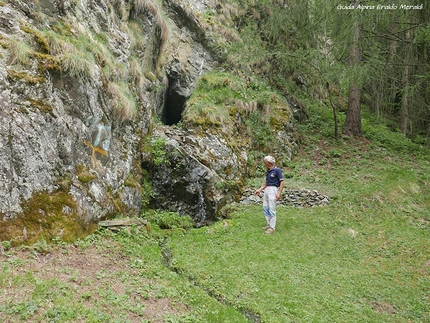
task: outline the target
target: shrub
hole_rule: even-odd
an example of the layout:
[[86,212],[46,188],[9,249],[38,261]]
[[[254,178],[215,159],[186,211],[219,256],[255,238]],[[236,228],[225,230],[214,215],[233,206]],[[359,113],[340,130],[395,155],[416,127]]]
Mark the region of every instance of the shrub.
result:
[[167,142],[165,138],[156,138],[152,140],[151,140],[149,144],[150,144],[150,150],[153,164],[157,166],[158,166],[162,164],[170,164],[170,162],[167,156],[166,151],[166,144]]
[[251,139],[252,145],[254,149],[259,150],[265,146],[275,142],[275,139],[270,129],[270,124],[263,121],[260,115],[256,110],[250,114],[250,116],[246,118],[245,123],[248,127]]
[[193,224],[190,216],[182,216],[175,212],[165,211],[160,211],[158,210],[153,213],[147,216],[147,220],[151,223],[156,225],[162,229],[176,229],[180,228],[184,229],[188,229],[192,228]]

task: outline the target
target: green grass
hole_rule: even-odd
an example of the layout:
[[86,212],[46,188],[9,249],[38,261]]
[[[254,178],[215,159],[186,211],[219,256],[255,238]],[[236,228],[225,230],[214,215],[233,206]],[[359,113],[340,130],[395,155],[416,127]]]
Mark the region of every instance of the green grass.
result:
[[237,114],[248,115],[259,109],[262,114],[266,114],[267,119],[271,118],[276,119],[289,120],[290,116],[290,111],[285,105],[283,98],[262,81],[251,78],[247,80],[238,76],[225,72],[212,71],[205,74],[198,81],[196,88],[188,102],[183,118],[185,122],[199,125],[224,126],[232,124],[231,118]]
[[229,306],[221,304],[196,287],[185,278],[170,271],[165,265],[161,255],[160,246],[164,233],[156,229],[152,236],[144,231],[121,232],[117,234],[101,231],[72,245],[60,244],[47,248],[31,247],[24,251],[18,249],[2,248],[0,275],[0,322],[78,322],[192,322],[211,321],[210,317],[225,317],[225,322],[244,322],[242,315]]
[[133,92],[130,88],[129,84],[124,82],[120,82],[118,83],[114,82],[110,82],[107,86],[107,92],[111,100],[111,103],[113,107],[115,116],[122,123],[131,120],[136,115],[137,111],[137,105],[135,97]]
[[[277,233],[268,237],[261,229],[264,224],[261,206],[229,205],[228,217],[208,227],[190,229],[188,219],[179,220],[172,212],[145,213],[151,224],[149,231],[136,227],[115,234],[102,230],[71,245],[58,241],[53,246],[43,242],[21,250],[4,241],[0,246],[0,322],[76,322],[233,322],[430,322],[430,193],[430,161],[428,151],[402,138],[389,133],[381,125],[377,137],[356,139],[344,138],[338,140],[319,136],[307,128],[299,153],[291,162],[283,163],[287,188],[302,188],[315,189],[330,197],[330,206],[310,208],[278,207]],[[263,178],[249,180],[250,186],[258,186]],[[367,128],[364,134],[375,133],[374,128]]]
[[249,310],[260,315],[262,322],[377,322],[408,321],[423,322],[429,319],[428,289],[430,285],[428,275],[428,231],[412,225],[398,230],[398,223],[390,217],[383,219],[348,217],[337,213],[337,205],[325,208],[299,209],[286,208],[279,210],[278,230],[274,236],[265,236],[260,228],[263,224],[260,207],[254,207],[234,214],[231,225],[206,228],[194,231],[189,239],[173,239],[169,245],[172,250],[174,267],[204,289],[210,290],[212,295],[220,295],[232,306]]
[[29,45],[12,37],[11,38],[6,40],[4,43],[9,49],[10,55],[9,57],[10,65],[17,64],[24,64],[22,65],[28,64],[29,58],[33,51]]
[[[305,209],[287,207],[279,208],[277,231],[273,236],[265,236],[260,228],[264,223],[261,208],[236,206],[229,222],[218,223],[211,227],[194,230],[184,237],[173,236],[169,244],[174,268],[199,286],[224,299],[227,304],[240,309],[246,309],[261,316],[261,322],[428,322],[430,318],[430,305],[428,292],[430,288],[430,253],[429,249],[430,209],[428,158],[407,161],[405,157],[386,152],[378,153],[376,149],[348,146],[343,148],[333,143],[314,142],[309,154],[318,149],[326,149],[327,162],[319,166],[319,159],[302,154],[288,167],[293,175],[286,181],[286,187],[303,187],[320,190],[332,198],[330,206]],[[331,159],[339,155],[340,159],[334,167]],[[329,153],[334,148],[338,153]]]

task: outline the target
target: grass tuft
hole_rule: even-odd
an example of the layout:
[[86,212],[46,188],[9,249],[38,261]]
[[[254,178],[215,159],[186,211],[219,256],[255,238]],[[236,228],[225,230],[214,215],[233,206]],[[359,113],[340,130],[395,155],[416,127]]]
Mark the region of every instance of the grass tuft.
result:
[[110,82],[107,87],[107,92],[111,99],[112,105],[114,109],[114,112],[120,123],[131,120],[135,115],[137,111],[137,105],[134,97],[127,83],[122,82],[118,83]]
[[29,63],[29,59],[31,54],[33,53],[33,49],[30,46],[23,42],[14,38],[10,38],[5,41],[5,45],[8,49],[9,50],[9,54],[8,63],[11,65],[18,64],[25,65]]
[[81,51],[74,47],[69,44],[65,46],[63,53],[59,55],[59,59],[61,63],[62,69],[67,72],[70,76],[74,77],[83,78],[90,78],[94,77],[96,71],[96,67],[95,63],[94,58],[90,53]]

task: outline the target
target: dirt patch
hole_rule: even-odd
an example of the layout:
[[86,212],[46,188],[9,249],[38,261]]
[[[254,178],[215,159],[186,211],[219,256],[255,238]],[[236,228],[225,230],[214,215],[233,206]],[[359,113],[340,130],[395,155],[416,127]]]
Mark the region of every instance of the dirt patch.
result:
[[382,300],[378,302],[374,301],[369,303],[376,311],[389,314],[389,315],[393,315],[397,312],[397,308],[393,305]]
[[[132,267],[129,257],[118,251],[113,241],[105,246],[92,246],[84,248],[73,246],[69,246],[48,252],[14,250],[0,253],[0,271],[0,304],[7,304],[8,311],[0,307],[0,322],[15,322],[26,318],[15,304],[28,304],[33,301],[34,295],[41,292],[37,290],[43,288],[47,298],[43,305],[37,304],[34,311],[27,319],[41,322],[56,305],[59,296],[69,300],[72,308],[88,308],[92,311],[100,312],[107,317],[120,317],[128,322],[141,322],[146,320],[152,322],[164,322],[165,315],[179,315],[189,312],[188,307],[160,293],[163,287],[158,283],[145,277],[144,269]],[[86,313],[82,313],[76,317],[76,322],[85,322]]]

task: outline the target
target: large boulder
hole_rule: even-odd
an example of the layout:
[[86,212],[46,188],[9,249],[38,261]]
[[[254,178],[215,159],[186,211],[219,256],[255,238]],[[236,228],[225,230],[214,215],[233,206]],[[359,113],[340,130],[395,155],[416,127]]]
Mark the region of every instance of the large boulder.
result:
[[239,193],[244,184],[244,179],[240,176],[239,167],[246,161],[242,160],[238,161],[236,154],[228,147],[226,142],[220,138],[209,134],[202,136],[193,131],[186,131],[164,126],[156,129],[151,136],[152,144],[157,141],[163,144],[157,146],[163,150],[156,153],[153,148],[152,154],[143,153],[143,167],[150,171],[154,193],[152,203],[154,207],[177,212],[184,215],[189,215],[198,226],[214,220],[222,207],[228,203],[236,200],[240,197]]

